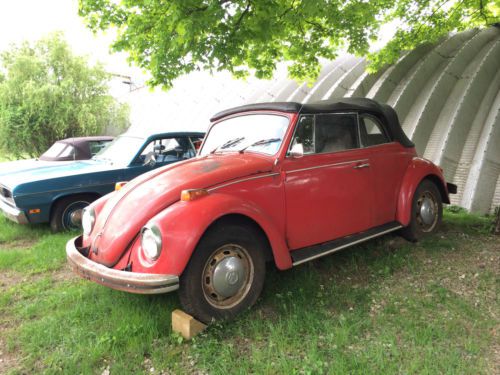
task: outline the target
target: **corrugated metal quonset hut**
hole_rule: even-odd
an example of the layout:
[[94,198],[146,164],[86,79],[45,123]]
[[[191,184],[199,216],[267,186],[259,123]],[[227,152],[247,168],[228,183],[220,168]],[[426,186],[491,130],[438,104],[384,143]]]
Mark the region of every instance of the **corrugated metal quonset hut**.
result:
[[374,75],[365,73],[366,60],[349,56],[341,57],[324,66],[316,83],[311,88],[304,84],[299,86],[292,81],[275,82],[262,93],[249,98],[248,102],[281,101],[309,102],[337,97],[365,96],[389,104],[395,108],[405,133],[415,142],[418,153],[443,167],[446,179],[458,185],[458,194],[452,197],[452,203],[476,212],[485,213],[490,212],[500,205],[500,27],[492,27],[481,30],[471,30],[453,35],[434,45],[424,45],[406,54],[394,65]]
[[458,194],[452,197],[452,203],[474,212],[487,213],[500,205],[500,27],[492,27],[485,29],[476,29],[454,34],[434,45],[424,45],[407,53],[395,64],[373,75],[365,73],[366,60],[348,55],[340,57],[334,61],[325,63],[318,79],[313,86],[299,85],[286,77],[282,66],[274,79],[269,81],[250,79],[246,82],[232,79],[226,73],[218,73],[212,76],[207,73],[197,72],[176,81],[173,89],[165,93],[155,92],[153,96],[142,90],[131,96],[131,105],[143,109],[139,117],[143,120],[147,114],[153,114],[163,125],[168,115],[169,122],[179,122],[205,129],[211,115],[223,109],[242,104],[269,101],[287,101],[308,102],[338,97],[364,96],[392,105],[396,110],[404,130],[416,145],[418,153],[443,167],[447,180],[458,184]]

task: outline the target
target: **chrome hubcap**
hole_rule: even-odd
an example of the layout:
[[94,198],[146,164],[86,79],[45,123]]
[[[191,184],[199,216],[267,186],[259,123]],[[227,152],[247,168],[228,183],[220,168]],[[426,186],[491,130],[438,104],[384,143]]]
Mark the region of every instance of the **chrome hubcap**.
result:
[[422,193],[417,202],[417,222],[421,228],[421,230],[425,232],[429,232],[433,230],[438,220],[438,207],[437,200],[431,192],[427,191]]
[[423,199],[420,209],[420,215],[422,219],[423,222],[427,225],[431,224],[434,220],[435,215],[433,201],[427,197]]
[[239,245],[233,244],[228,244],[217,249],[207,261],[204,268],[202,282],[202,286],[205,298],[211,305],[217,308],[230,308],[241,302],[247,295],[253,280],[254,274],[254,269],[253,264],[245,248]]
[[81,226],[83,209],[79,209],[72,212],[71,211],[70,218],[71,225],[77,227]]
[[231,256],[226,258],[225,258],[216,265],[213,274],[213,286],[216,293],[223,297],[229,297],[234,296],[241,287],[244,281],[245,272],[244,263],[241,259],[235,256]]

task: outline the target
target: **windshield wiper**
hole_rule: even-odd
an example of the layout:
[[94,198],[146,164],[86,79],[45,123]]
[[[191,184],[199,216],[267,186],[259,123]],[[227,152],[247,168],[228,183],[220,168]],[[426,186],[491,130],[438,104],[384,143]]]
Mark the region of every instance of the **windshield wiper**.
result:
[[266,145],[272,143],[281,141],[281,138],[269,138],[267,139],[263,139],[255,142],[251,144],[246,146],[238,151],[240,152],[238,153],[243,153],[247,148],[257,146]]
[[227,141],[221,145],[218,146],[211,151],[210,154],[214,154],[218,149],[225,149],[233,146],[239,143],[245,139],[245,137],[238,137]]

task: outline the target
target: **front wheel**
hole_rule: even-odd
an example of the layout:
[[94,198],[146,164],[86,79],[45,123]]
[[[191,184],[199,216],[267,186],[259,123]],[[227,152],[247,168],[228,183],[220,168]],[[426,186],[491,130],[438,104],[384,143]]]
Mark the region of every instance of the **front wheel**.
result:
[[184,310],[206,324],[211,321],[231,318],[255,303],[263,287],[265,276],[265,250],[266,243],[262,240],[262,236],[249,226],[227,224],[214,227],[204,236],[195,250],[189,263],[180,279],[179,297]]
[[50,222],[50,225],[52,232],[56,232],[72,230],[77,230],[81,228],[82,210],[96,199],[88,195],[82,195],[80,196],[71,196],[63,198],[56,202],[52,210]]
[[417,241],[428,234],[434,232],[440,225],[442,218],[442,203],[440,191],[432,181],[428,180],[425,180],[420,183],[413,196],[411,217],[409,225],[401,230],[402,236],[408,240],[413,242]]

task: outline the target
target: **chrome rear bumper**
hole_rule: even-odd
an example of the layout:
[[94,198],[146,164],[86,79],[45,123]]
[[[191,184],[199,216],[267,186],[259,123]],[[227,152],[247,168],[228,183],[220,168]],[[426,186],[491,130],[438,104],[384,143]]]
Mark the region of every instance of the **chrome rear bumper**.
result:
[[15,207],[8,205],[7,203],[0,199],[0,210],[3,214],[4,216],[13,221],[19,224],[28,224],[28,220],[24,212],[21,210]]
[[78,236],[68,241],[66,247],[67,259],[74,272],[84,278],[114,289],[133,293],[144,294],[159,294],[173,291],[179,289],[179,280],[178,276],[172,275],[154,274],[140,273],[118,270],[106,267],[87,258],[80,252],[82,240],[82,236]]

